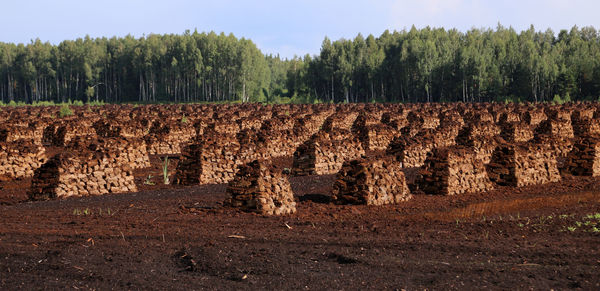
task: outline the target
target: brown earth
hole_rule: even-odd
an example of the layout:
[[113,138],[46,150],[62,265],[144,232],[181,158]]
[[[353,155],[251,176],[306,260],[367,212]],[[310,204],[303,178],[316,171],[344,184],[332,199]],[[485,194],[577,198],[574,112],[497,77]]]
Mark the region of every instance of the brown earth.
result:
[[[600,217],[586,217],[600,212],[600,178],[565,178],[562,182],[521,188],[503,187],[486,193],[443,196],[416,194],[412,200],[398,205],[376,206],[339,206],[328,202],[335,175],[290,178],[298,202],[296,215],[269,217],[241,212],[224,207],[226,185],[182,186],[162,185],[161,158],[152,156],[152,168],[136,172],[136,182],[141,192],[26,203],[26,190],[31,180],[0,181],[0,289],[44,289],[48,288],[91,289],[395,289],[578,289],[591,290],[600,288],[600,231]],[[290,159],[282,159],[276,162],[284,166],[292,164]],[[171,160],[170,173],[174,172],[177,160]]]

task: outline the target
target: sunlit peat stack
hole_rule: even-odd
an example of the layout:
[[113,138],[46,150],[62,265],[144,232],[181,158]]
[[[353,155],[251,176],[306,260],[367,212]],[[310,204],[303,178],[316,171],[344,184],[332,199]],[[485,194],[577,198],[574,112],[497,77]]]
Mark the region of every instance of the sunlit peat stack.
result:
[[139,138],[109,137],[100,138],[78,138],[73,140],[66,145],[66,148],[75,152],[84,149],[93,151],[108,152],[112,153],[119,164],[128,166],[132,169],[149,168],[150,163],[145,141]]
[[440,120],[437,115],[440,115],[433,112],[422,112],[412,111],[408,113],[407,118],[409,124],[418,126],[425,129],[433,129],[437,128],[440,124]]
[[[461,129],[456,138],[456,144],[462,146],[471,147],[477,155],[477,158],[481,160],[485,163],[488,163],[493,152],[498,143],[497,138],[501,134],[501,129],[495,123],[488,121],[481,121],[479,120],[468,123]],[[492,118],[489,114],[481,115],[477,114],[476,116],[481,117],[486,116],[485,120]]]
[[96,136],[96,132],[90,124],[81,120],[76,121],[70,120],[72,121],[58,122],[53,124],[46,127],[43,132],[43,138],[42,143],[54,146],[63,147],[71,140],[78,137],[83,137]]
[[488,176],[484,165],[472,148],[456,147],[436,148],[425,162],[425,164],[419,173],[415,182],[418,189],[428,194],[452,195],[470,192],[485,192],[493,189],[494,187]]
[[409,122],[408,121],[405,116],[402,115],[402,113],[392,112],[387,112],[383,114],[382,113],[381,122],[382,123],[391,127],[396,130],[400,131],[403,128],[407,126]]
[[189,144],[183,148],[180,160],[177,167],[174,180],[176,184],[188,185],[203,184],[216,184],[227,183],[233,179],[237,167],[242,161],[239,155],[240,145],[235,136],[223,135],[214,132],[205,135],[202,139]]
[[196,130],[191,122],[183,122],[179,120],[177,121],[171,121],[170,123],[164,124],[155,121],[148,133],[144,138],[147,146],[147,150],[150,155],[181,154],[181,146],[192,140],[196,135]]
[[398,162],[400,162],[403,168],[408,168],[419,167],[423,165],[428,155],[434,148],[450,146],[455,144],[455,138],[458,131],[458,127],[442,126],[437,129],[423,129],[418,134],[413,137],[409,137],[400,135],[392,140],[386,149],[386,153],[395,157]]
[[358,158],[366,153],[360,141],[348,130],[332,130],[332,133],[321,131],[316,134],[297,148],[293,155],[293,159],[292,174],[297,176],[308,175],[324,175],[337,173],[341,168],[345,161]]
[[571,116],[571,120],[573,129],[573,132],[576,137],[582,137],[590,135],[600,135],[600,119],[594,118],[594,112],[590,109],[586,110],[582,109],[581,111],[577,110],[574,111]]
[[534,129],[529,125],[525,123],[513,122],[505,122],[500,125],[501,130],[500,135],[505,141],[513,143],[527,142],[533,139],[534,135]]
[[31,140],[33,143],[41,145],[43,135],[43,131],[45,126],[39,122],[31,122],[27,125],[18,125],[4,124],[0,125],[0,142],[13,142],[19,140]]
[[587,136],[581,138],[576,141],[571,152],[568,155],[562,172],[577,176],[600,176],[600,138],[597,136]]
[[12,142],[0,142],[0,176],[7,178],[14,179],[19,178],[32,177],[35,169],[39,168],[46,160],[45,148],[35,144],[29,140],[19,140]]
[[341,169],[336,176],[336,181],[333,186],[332,195],[335,202],[341,204],[359,204],[374,205],[395,204],[409,200],[412,196],[406,183],[405,177],[400,163],[391,158],[375,158],[373,159],[359,159],[345,162]]
[[60,153],[51,158],[39,168],[35,170],[29,194],[29,198],[33,200],[44,200],[74,196],[99,195],[109,193],[137,192],[137,189],[131,169],[127,166],[119,163],[114,154],[95,151],[82,151],[77,153]]
[[494,152],[491,160],[487,167],[489,178],[498,185],[522,187],[522,186],[543,184],[551,182],[556,182],[561,180],[554,151],[548,146],[534,143],[522,143],[518,144],[507,144],[498,146]]
[[356,128],[356,133],[363,146],[364,149],[374,151],[382,151],[386,150],[391,141],[397,136],[400,132],[392,127],[384,124],[375,124],[371,125],[365,125],[364,127],[360,127]]
[[565,157],[571,151],[573,144],[574,132],[570,120],[562,119],[547,119],[539,124],[536,128],[534,134],[534,141],[540,144],[544,144],[549,145],[559,157]]
[[323,131],[331,131],[337,129],[350,130],[355,121],[358,116],[358,112],[348,111],[339,111],[327,117],[322,126]]
[[291,186],[286,175],[276,168],[264,161],[255,160],[255,161],[239,166],[237,173],[233,179],[228,185],[226,192],[232,196],[224,202],[225,204],[234,207],[239,208],[245,211],[256,212],[265,215],[282,215],[296,213],[296,205]]
[[94,122],[92,126],[99,137],[120,137],[121,135],[121,130],[122,130],[121,126],[116,124],[116,122],[110,122],[106,120],[99,120],[95,122]]
[[547,119],[547,117],[545,113],[543,108],[530,108],[529,110],[525,110],[520,120],[532,126],[536,126],[543,121]]

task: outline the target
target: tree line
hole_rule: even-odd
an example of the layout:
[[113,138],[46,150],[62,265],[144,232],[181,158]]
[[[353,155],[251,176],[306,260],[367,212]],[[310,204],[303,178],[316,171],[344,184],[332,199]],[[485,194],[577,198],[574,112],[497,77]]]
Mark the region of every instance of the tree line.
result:
[[503,101],[597,100],[600,96],[600,33],[591,27],[562,30],[557,34],[550,30],[536,31],[533,26],[521,32],[500,25],[495,29],[472,29],[464,33],[455,29],[429,28],[385,32],[378,37],[357,35],[354,39],[324,40],[319,54],[283,59],[278,56],[263,54],[251,40],[224,34],[189,32],[179,35],[150,35],[142,37],[83,38],[54,45],[36,40],[28,44],[0,43],[0,97],[2,102],[17,101],[33,102],[46,101],[65,102],[69,100],[117,102],[216,102],[220,101],[265,102],[421,102],[456,101],[470,102]]

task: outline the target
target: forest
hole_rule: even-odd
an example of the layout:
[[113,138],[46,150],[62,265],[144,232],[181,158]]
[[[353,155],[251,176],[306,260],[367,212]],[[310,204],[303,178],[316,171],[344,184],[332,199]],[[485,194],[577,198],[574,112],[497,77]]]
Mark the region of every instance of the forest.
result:
[[0,43],[0,102],[67,102],[72,101],[118,103],[230,102],[307,103],[332,102],[491,102],[599,100],[600,94],[600,33],[593,27],[573,28],[556,33],[551,30],[537,31],[533,26],[521,32],[498,25],[497,29],[481,28],[462,32],[455,29],[427,28],[384,32],[379,36],[358,34],[354,39],[323,40],[319,54],[284,59],[276,55],[264,55],[251,40],[221,33],[189,31],[179,34],[93,38],[88,36],[74,40],[66,40],[56,45],[36,39],[27,44]]

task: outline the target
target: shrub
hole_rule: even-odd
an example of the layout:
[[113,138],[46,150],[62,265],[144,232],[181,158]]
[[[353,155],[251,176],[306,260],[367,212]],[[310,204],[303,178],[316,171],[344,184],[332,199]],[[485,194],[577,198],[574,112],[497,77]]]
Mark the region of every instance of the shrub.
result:
[[61,104],[59,115],[61,118],[63,117],[72,115],[73,113],[70,108],[69,105],[65,104],[63,104],[62,106]]

